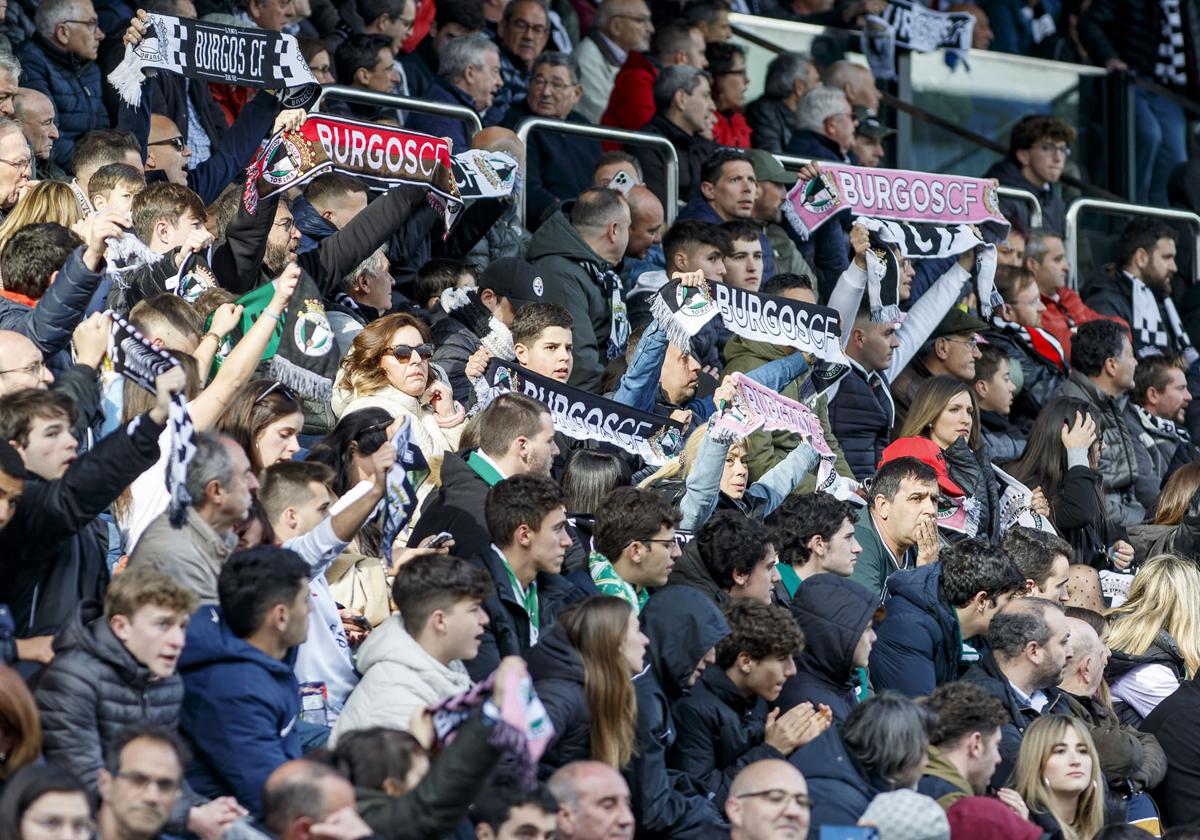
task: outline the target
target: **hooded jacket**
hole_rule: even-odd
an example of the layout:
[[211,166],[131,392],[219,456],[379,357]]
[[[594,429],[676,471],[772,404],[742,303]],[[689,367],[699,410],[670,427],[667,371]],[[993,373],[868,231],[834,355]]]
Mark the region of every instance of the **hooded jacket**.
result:
[[[179,674],[156,680],[148,667],[137,660],[113,633],[99,601],[84,601],[54,640],[55,657],[40,676],[35,694],[43,735],[43,758],[74,773],[85,785],[94,801],[98,798],[96,774],[104,765],[105,747],[122,728],[132,725],[155,725],[174,732],[178,727],[184,690]],[[197,801],[186,793],[177,802],[167,828],[182,835],[188,811]]]
[[804,701],[830,706],[835,724],[843,723],[855,704],[854,689],[855,667],[853,660],[855,648],[879,607],[878,597],[853,580],[828,573],[822,573],[805,579],[793,598],[790,610],[805,635],[805,649],[795,659],[797,673],[787,681],[775,705],[785,711]]
[[331,734],[331,746],[347,732],[378,726],[407,731],[412,714],[419,706],[429,706],[470,689],[472,682],[462,662],[458,659],[444,666],[421,647],[405,628],[401,616],[393,614],[361,644],[355,659],[357,669],[363,677],[350,696]]
[[590,717],[584,686],[585,674],[583,661],[560,625],[553,625],[526,656],[529,671],[536,693],[541,700],[554,727],[554,735],[539,764],[544,775],[548,775],[569,762],[591,759],[590,732]]
[[[1114,649],[1105,670],[1105,676],[1110,686],[1114,686],[1141,668],[1151,665],[1163,666],[1171,670],[1177,679],[1182,682],[1187,676],[1186,663],[1175,641],[1165,629],[1161,629],[1146,651],[1141,654],[1133,654]],[[1114,700],[1114,708],[1123,722],[1136,726],[1142,724],[1142,718],[1130,705],[1120,700]]]
[[780,751],[764,742],[767,702],[756,696],[746,697],[737,689],[724,670],[714,665],[706,669],[689,694],[677,702],[672,709],[678,728],[678,737],[668,757],[668,766],[689,776],[697,786],[714,794],[713,803],[722,810],[734,777],[746,766],[758,760],[781,759],[785,757]]
[[[1028,191],[1038,198],[1042,212],[1042,228],[1060,237],[1064,235],[1066,206],[1061,195],[1061,187],[1048,184],[1046,188],[1040,188],[1028,181],[1022,173],[1020,164],[1010,158],[1006,158],[992,165],[988,170],[985,177],[997,179],[1001,186]],[[1028,202],[1001,197],[1000,204],[1001,213],[1014,224],[1027,231],[1032,229]]]
[[822,825],[853,826],[866,810],[873,798],[884,790],[868,781],[866,771],[845,748],[835,725],[808,744],[793,752],[788,759],[805,777],[812,802],[808,840],[820,840]]
[[586,266],[590,264],[602,272],[611,270],[613,266],[597,254],[584,239],[561,210],[555,212],[537,231],[529,245],[528,258],[544,281],[543,303],[556,303],[567,309],[573,317],[574,365],[568,384],[595,392],[608,358],[607,354],[612,316],[609,300]]
[[232,794],[254,814],[261,810],[261,791],[269,775],[284,762],[301,757],[301,743],[297,728],[300,712],[299,686],[293,672],[296,650],[292,649],[283,660],[277,660],[235,635],[222,618],[219,606],[206,606],[197,611],[188,626],[187,641],[179,666],[185,689],[180,728],[191,744],[194,758],[186,777],[196,792],[210,798]]
[[440,475],[441,483],[438,489],[427,497],[409,539],[409,546],[416,546],[425,538],[445,531],[454,535],[456,555],[463,557],[476,556],[487,550],[492,542],[484,516],[485,501],[490,487],[467,463],[463,455],[448,451],[443,458]]
[[1146,513],[1134,492],[1137,467],[1136,441],[1123,416],[1130,396],[1113,397],[1103,392],[1087,377],[1077,370],[1072,370],[1068,380],[1062,387],[1061,395],[1083,400],[1092,406],[1100,416],[1103,424],[1103,449],[1099,469],[1102,478],[1107,510],[1114,523],[1122,525],[1132,525],[1142,522]]
[[727,622],[712,599],[690,587],[666,586],[650,598],[640,615],[643,632],[649,637],[646,669],[634,679],[638,702],[637,753],[624,772],[632,792],[640,837],[687,838],[704,836],[715,826],[724,826],[724,821],[708,798],[708,791],[696,787],[687,777],[666,768],[665,756],[675,743],[677,732],[670,706],[688,693],[690,678],[703,657],[730,632]]
[[870,657],[870,671],[873,685],[878,690],[895,690],[913,698],[927,695],[939,685],[958,679],[961,644],[959,623],[954,609],[946,600],[942,587],[942,563],[933,563],[916,569],[894,573],[888,580],[887,615],[877,628],[878,637]]

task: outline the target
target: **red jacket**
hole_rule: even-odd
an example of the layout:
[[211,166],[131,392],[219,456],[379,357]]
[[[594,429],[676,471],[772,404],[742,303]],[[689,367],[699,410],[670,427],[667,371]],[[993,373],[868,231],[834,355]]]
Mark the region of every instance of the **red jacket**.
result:
[[1104,318],[1115,321],[1128,329],[1128,324],[1120,317],[1103,315],[1088,307],[1075,290],[1065,286],[1059,289],[1057,301],[1043,294],[1041,299],[1046,308],[1041,321],[1041,329],[1051,334],[1062,346],[1064,355],[1069,363],[1071,350],[1071,336],[1082,323]]
[[747,149],[751,148],[751,131],[747,121],[741,112],[731,110],[724,112],[717,111],[717,121],[713,131],[713,139],[718,145],[737,148]]
[[636,51],[631,51],[615,79],[608,106],[601,118],[602,125],[639,132],[651,119],[655,113],[653,86],[660,69],[645,55]]

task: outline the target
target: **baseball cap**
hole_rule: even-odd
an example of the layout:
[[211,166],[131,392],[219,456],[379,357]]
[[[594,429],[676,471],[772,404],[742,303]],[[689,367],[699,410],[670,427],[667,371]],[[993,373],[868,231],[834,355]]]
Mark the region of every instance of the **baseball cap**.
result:
[[947,314],[933,331],[931,338],[935,338],[966,333],[980,333],[990,329],[985,322],[955,306],[950,309]]
[[896,130],[888,127],[882,123],[878,116],[871,113],[867,108],[859,106],[854,109],[854,115],[857,122],[856,133],[878,141],[896,134]]
[[921,437],[908,437],[897,439],[883,450],[880,466],[900,458],[909,457],[915,458],[935,470],[939,487],[945,493],[955,496],[965,496],[964,491],[949,477],[947,464],[942,449],[931,440]]
[[499,296],[507,297],[515,308],[532,303],[544,302],[545,285],[542,278],[529,262],[518,258],[506,257],[492,261],[484,271],[478,282],[479,289],[489,289]]
[[758,149],[751,149],[746,151],[746,156],[752,164],[757,182],[762,182],[766,181],[780,184],[789,188],[794,185],[797,179],[796,175],[788,172],[769,151]]

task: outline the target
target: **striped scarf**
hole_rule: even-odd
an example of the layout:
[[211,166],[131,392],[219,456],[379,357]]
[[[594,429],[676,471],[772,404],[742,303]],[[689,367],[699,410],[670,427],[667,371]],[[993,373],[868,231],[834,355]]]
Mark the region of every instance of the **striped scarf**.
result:
[[1165,85],[1172,86],[1185,86],[1187,82],[1185,43],[1180,0],[1159,0],[1162,21],[1161,34],[1154,70],[1155,78]]

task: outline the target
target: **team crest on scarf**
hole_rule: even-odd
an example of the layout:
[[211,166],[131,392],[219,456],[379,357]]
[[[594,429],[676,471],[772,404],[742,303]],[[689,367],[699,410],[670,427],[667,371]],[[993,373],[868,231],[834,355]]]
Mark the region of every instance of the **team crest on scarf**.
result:
[[652,452],[660,462],[665,462],[681,451],[683,442],[682,434],[679,428],[671,426],[663,426],[650,436],[648,443]]
[[831,174],[821,171],[818,178],[812,180],[804,187],[801,203],[815,213],[826,213],[833,207],[841,203],[838,188]]
[[294,343],[306,356],[324,356],[332,350],[334,343],[334,336],[323,305],[315,299],[307,299],[304,310],[298,311],[298,315],[294,328]]
[[315,165],[316,161],[310,144],[296,142],[297,136],[282,132],[272,139],[263,154],[264,164],[260,177],[273,185],[287,185],[300,178],[309,169]]
[[690,317],[702,317],[707,315],[717,307],[716,303],[713,298],[707,280],[701,280],[700,285],[695,287],[686,287],[682,285],[677,286],[675,297],[678,311]]
[[190,268],[179,277],[178,285],[175,289],[175,293],[189,303],[194,303],[208,289],[217,287],[219,284],[215,276],[208,266],[192,261]]

